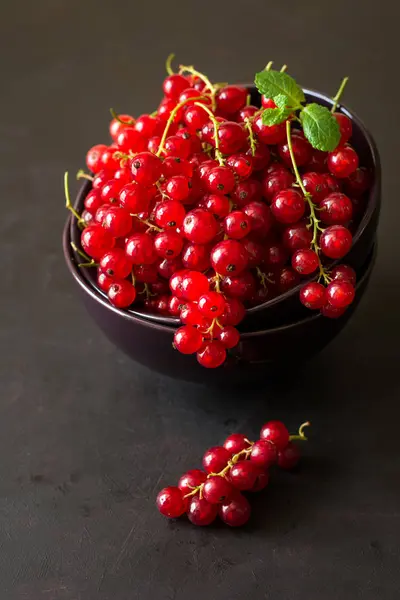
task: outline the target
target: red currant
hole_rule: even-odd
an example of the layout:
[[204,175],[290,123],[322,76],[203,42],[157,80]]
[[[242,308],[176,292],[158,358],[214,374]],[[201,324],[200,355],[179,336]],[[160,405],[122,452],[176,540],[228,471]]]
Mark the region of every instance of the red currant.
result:
[[183,91],[187,89],[189,84],[187,78],[182,75],[178,74],[172,74],[165,78],[163,85],[163,89],[165,96],[174,100],[178,101],[179,98]]
[[224,114],[233,115],[243,108],[246,103],[247,95],[247,89],[243,87],[231,85],[227,85],[218,92],[217,99],[217,106],[220,111]]
[[199,350],[203,343],[203,339],[202,335],[196,328],[186,325],[181,327],[175,332],[174,339],[174,344],[176,348],[180,352],[184,354],[193,354]]
[[244,271],[236,276],[228,276],[223,279],[221,287],[223,292],[235,298],[238,298],[244,301],[250,300],[256,292],[256,281],[252,273],[248,271]]
[[313,203],[318,205],[325,197],[329,193],[329,189],[326,181],[324,177],[324,174],[316,172],[307,172],[302,175],[302,182],[307,192],[311,195]]
[[250,460],[256,465],[263,468],[266,468],[275,463],[277,458],[277,448],[275,444],[270,441],[265,439],[261,439],[253,444],[250,456]]
[[233,173],[231,169],[227,167],[222,166],[218,166],[211,169],[206,176],[206,180],[207,186],[210,191],[214,193],[219,193],[228,194],[234,189],[235,185],[235,178]]
[[332,259],[342,259],[349,251],[352,244],[352,236],[349,230],[341,225],[333,225],[323,231],[320,237],[320,247],[324,255]]
[[286,169],[268,174],[266,178],[262,180],[262,193],[264,198],[271,203],[276,194],[291,187],[295,180],[294,176]]
[[227,437],[223,445],[232,455],[236,454],[249,447],[249,442],[247,438],[244,434],[234,433]]
[[340,147],[328,154],[328,158],[327,162],[329,170],[335,177],[342,178],[348,177],[358,169],[358,163],[359,161],[358,156],[354,149],[350,146],[346,145],[347,146]]
[[[183,274],[182,280],[180,286],[180,292],[182,297],[187,300],[193,301],[197,301],[202,295],[206,294],[209,290],[209,283],[207,277],[203,274],[197,271],[188,271]],[[175,291],[172,287],[172,282],[170,282],[171,288],[174,293]]]
[[215,446],[208,449],[204,455],[202,461],[203,467],[205,471],[209,474],[218,473],[223,470],[226,466],[232,455],[232,453],[222,446]]
[[278,290],[282,293],[284,293],[288,291],[296,286],[300,283],[300,278],[299,274],[290,267],[284,267],[279,273],[277,279]]
[[177,256],[181,253],[183,246],[184,242],[181,236],[175,231],[171,230],[163,232],[157,234],[154,240],[154,247],[156,252],[160,257],[169,259],[173,258]]
[[126,255],[123,249],[119,248],[114,248],[102,256],[99,266],[102,271],[109,277],[114,277],[118,279],[124,279],[132,272],[132,264]]
[[246,236],[250,232],[251,228],[251,219],[248,215],[241,211],[233,211],[225,217],[223,224],[224,231],[228,237],[235,239],[240,239]]
[[203,489],[203,495],[205,499],[212,504],[222,504],[228,502],[234,494],[234,489],[232,485],[228,480],[223,477],[219,476],[212,476],[205,481]]
[[182,263],[185,268],[200,271],[204,271],[208,269],[211,265],[210,260],[210,247],[206,245],[197,244],[193,244],[189,243],[184,248],[182,254]]
[[285,448],[289,442],[289,433],[285,425],[281,421],[273,420],[266,423],[262,428],[260,432],[260,436],[261,440],[265,440],[274,444],[279,451]]
[[271,212],[279,222],[288,224],[297,222],[303,215],[305,211],[305,204],[304,199],[301,193],[294,189],[286,189],[276,194],[271,205]]
[[240,340],[240,335],[237,329],[229,325],[228,325],[220,329],[217,333],[217,339],[219,339],[225,348],[230,349],[234,348],[239,344]]
[[86,164],[89,170],[93,173],[98,173],[103,167],[101,163],[101,157],[104,151],[107,150],[107,146],[103,144],[99,144],[94,146],[87,152],[86,157]]
[[320,212],[319,212],[321,221],[326,224],[330,225],[341,224],[345,224],[351,220],[353,213],[353,207],[350,199],[344,194],[337,192],[338,193],[333,193],[325,197],[321,202],[319,206]]
[[338,318],[342,316],[346,310],[346,308],[336,308],[331,305],[328,302],[321,310],[321,314],[325,317],[329,318],[334,319]]
[[114,238],[109,231],[106,230],[98,224],[87,226],[82,232],[81,237],[81,244],[84,251],[92,258],[96,260],[100,260],[104,254],[113,248],[115,244]]
[[250,221],[252,237],[259,239],[264,239],[268,234],[274,223],[272,214],[270,208],[265,203],[253,201],[243,207],[243,212],[249,217]]
[[148,143],[146,138],[141,135],[134,127],[125,127],[119,134],[117,140],[117,144],[121,151],[125,153],[129,153],[131,151],[135,153],[145,151]]
[[225,307],[225,301],[222,295],[216,292],[210,291],[201,296],[198,300],[198,307],[200,312],[205,316],[213,319],[218,317],[223,314]]
[[162,127],[160,122],[157,117],[148,114],[144,114],[138,117],[134,125],[135,130],[139,132],[142,136],[148,139],[161,133]]
[[339,126],[341,137],[338,145],[343,146],[347,142],[348,142],[352,135],[352,122],[350,118],[345,115],[341,113],[335,112],[333,115],[337,122]]
[[190,180],[186,176],[182,175],[177,175],[170,178],[166,183],[166,191],[168,195],[171,199],[183,202],[188,198],[190,191]]
[[235,326],[239,324],[243,319],[245,315],[245,308],[241,301],[236,298],[226,298],[225,303],[225,309],[223,314],[220,318],[219,321],[226,326],[229,325]]
[[277,125],[268,126],[263,124],[261,113],[260,115],[254,118],[253,125],[253,129],[257,136],[260,141],[266,144],[274,145],[282,143],[286,138],[286,128],[285,123],[281,123]]
[[226,351],[222,343],[218,340],[214,340],[205,344],[197,353],[197,359],[199,364],[207,368],[216,368],[220,366],[225,362],[226,356]]
[[[310,143],[302,136],[296,135],[294,132],[291,137],[292,149],[297,166],[302,166],[307,164],[311,160],[313,149]],[[278,146],[278,150],[279,154],[284,162],[289,166],[291,166],[292,162],[289,150],[289,146],[287,140]]]
[[147,212],[150,204],[150,197],[147,188],[135,181],[129,183],[122,188],[119,193],[119,199],[120,205],[131,213],[136,214]]
[[131,115],[124,114],[118,115],[118,119],[114,119],[110,122],[109,129],[110,135],[114,142],[117,142],[118,136],[126,127],[132,127],[135,123],[135,119]]
[[219,229],[218,224],[214,217],[209,211],[202,209],[194,209],[187,214],[183,222],[182,230],[185,237],[191,242],[201,244],[205,244],[211,241],[217,234]]
[[176,518],[181,516],[185,512],[186,508],[186,503],[183,498],[181,490],[177,487],[173,486],[169,486],[161,490],[158,495],[156,502],[158,509],[160,513],[167,517],[172,518]]
[[187,513],[189,520],[195,525],[202,526],[206,526],[212,523],[215,519],[218,513],[218,505],[211,504],[204,499],[198,496],[194,496],[190,501]]
[[106,293],[108,293],[109,288],[115,283],[115,279],[111,277],[110,277],[99,269],[97,272],[97,283],[101,290],[105,292]]
[[213,214],[219,217],[225,217],[230,211],[230,206],[228,197],[220,194],[207,194],[201,201],[201,206],[206,209]]
[[199,469],[194,469],[190,470],[181,477],[178,483],[178,486],[184,496],[191,493],[193,489],[199,486],[207,480],[207,474]]
[[306,248],[296,251],[292,256],[291,262],[292,266],[296,271],[302,275],[308,275],[312,273],[317,269],[319,265],[319,261],[318,256],[313,250]]
[[333,268],[330,274],[333,281],[346,281],[350,282],[354,287],[356,283],[356,273],[353,268],[347,265],[341,264]]
[[136,297],[136,291],[133,285],[127,280],[123,279],[124,280],[115,281],[109,288],[107,294],[111,304],[118,308],[125,308],[131,305],[134,301]]
[[131,231],[132,225],[132,218],[128,211],[124,208],[116,206],[110,206],[104,215],[104,218],[102,222],[102,226],[107,230],[115,237],[124,237]]
[[237,492],[230,502],[222,505],[219,509],[219,515],[222,521],[230,526],[235,527],[244,525],[249,519],[251,514],[251,508],[247,499],[241,494]]
[[232,467],[230,471],[229,476],[231,482],[235,488],[242,491],[246,491],[250,490],[255,486],[256,482],[261,470],[257,464],[251,460],[244,460],[240,461]]
[[284,229],[282,237],[283,242],[286,248],[293,252],[300,249],[307,248],[310,246],[312,239],[312,233],[310,228],[303,222],[299,222],[288,227]]
[[357,198],[361,196],[368,188],[370,184],[370,175],[367,169],[363,167],[356,169],[348,178],[344,180],[344,185],[346,193],[353,198]]
[[248,261],[247,253],[241,243],[235,240],[225,240],[220,242],[212,249],[210,257],[212,266],[216,272],[221,275],[238,274],[242,272],[246,268]]
[[159,158],[149,152],[141,152],[132,159],[130,165],[133,179],[147,188],[157,182],[161,175],[162,171],[162,164]]
[[186,211],[180,202],[171,200],[169,201],[164,201],[158,204],[155,210],[154,219],[157,225],[165,229],[175,229],[180,228],[186,215]]
[[355,287],[348,281],[341,281],[333,281],[327,286],[326,293],[326,298],[328,303],[334,308],[340,309],[345,308],[353,302],[355,295]]
[[157,258],[157,255],[155,251],[153,238],[148,233],[136,233],[128,238],[126,242],[125,251],[132,263],[136,265],[143,264],[151,264],[155,262]]
[[226,162],[227,166],[231,168],[235,175],[241,179],[247,179],[251,174],[253,170],[253,161],[251,155],[241,154],[233,154],[227,158]]
[[325,288],[322,284],[315,282],[310,282],[303,287],[300,292],[300,300],[304,306],[310,309],[315,310],[320,309],[326,302]]
[[298,464],[300,459],[300,452],[297,445],[290,441],[287,446],[282,450],[279,451],[277,461],[278,466],[283,469],[288,470],[295,468]]

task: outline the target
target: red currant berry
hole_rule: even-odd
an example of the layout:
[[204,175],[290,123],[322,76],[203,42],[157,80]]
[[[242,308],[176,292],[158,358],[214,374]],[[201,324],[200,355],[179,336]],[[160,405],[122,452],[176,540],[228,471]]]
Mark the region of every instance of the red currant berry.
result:
[[116,206],[110,206],[104,215],[104,218],[102,222],[102,226],[107,230],[115,237],[124,237],[131,231],[132,225],[132,218],[128,211],[124,208]]
[[157,154],[160,144],[161,140],[161,136],[152,136],[148,141],[147,145],[147,149],[150,153],[155,154]]
[[161,260],[160,258],[157,264],[157,269],[160,276],[165,279],[169,280],[174,274],[176,272],[182,269],[182,264],[180,258],[173,259],[167,259]]
[[117,170],[114,175],[114,179],[120,183],[121,187],[126,185],[131,182],[131,175],[130,170],[126,167],[124,167]]
[[337,309],[345,308],[353,302],[355,295],[355,289],[353,285],[348,281],[333,281],[326,287],[326,297],[327,303],[331,305],[334,308],[339,308]]
[[347,308],[336,308],[331,305],[328,302],[321,310],[321,314],[325,317],[333,319],[339,318],[345,313],[346,309]]
[[346,193],[353,198],[357,198],[361,196],[369,187],[371,182],[370,179],[370,175],[367,169],[363,167],[356,169],[348,178],[344,180],[344,185]]
[[204,484],[203,491],[203,495],[205,499],[212,504],[222,504],[228,502],[234,494],[234,489],[232,485],[228,480],[221,476],[215,476],[208,478]]
[[228,237],[235,239],[241,239],[247,235],[250,231],[251,227],[251,219],[248,215],[241,211],[233,211],[225,217],[223,224],[224,231]]
[[[202,295],[206,294],[209,290],[209,283],[207,277],[203,274],[199,272],[195,271],[187,271],[183,276],[181,283],[181,296],[187,300],[193,301],[197,301]],[[173,292],[175,291],[172,287],[171,283],[171,288]]]
[[251,229],[252,237],[262,240],[267,236],[274,223],[273,217],[270,208],[265,203],[253,201],[243,207],[243,212],[249,217]]
[[178,157],[168,156],[170,157],[166,157],[162,165],[163,170],[163,174],[166,179],[176,176],[181,175],[186,177],[191,178],[193,174],[193,167],[189,161]]
[[227,437],[223,445],[232,455],[236,454],[249,447],[249,442],[247,438],[244,434],[234,433]]
[[116,203],[121,189],[121,183],[115,179],[111,179],[101,188],[100,195],[103,203],[109,203],[111,204]]
[[102,153],[100,159],[101,166],[100,168],[113,173],[120,168],[120,161],[115,155],[118,150],[114,147],[110,146],[105,149]]
[[148,189],[135,181],[124,186],[119,193],[119,199],[120,205],[131,213],[136,214],[147,212],[150,204],[150,199]]
[[306,172],[302,177],[302,181],[305,188],[307,192],[311,195],[313,203],[318,205],[325,197],[329,193],[329,189],[326,181],[322,173],[314,172]]
[[204,271],[208,269],[211,265],[210,260],[210,250],[209,246],[197,244],[187,244],[183,250],[182,255],[182,263],[184,267],[188,269],[200,271]]
[[109,288],[107,294],[111,304],[118,308],[125,308],[131,305],[134,301],[136,297],[136,291],[133,285],[129,281],[125,280],[120,280],[114,282]]
[[148,139],[161,133],[162,127],[160,122],[157,117],[147,114],[143,114],[137,119],[134,125],[134,129],[140,133],[144,137]]
[[209,474],[218,473],[223,470],[226,466],[232,455],[232,453],[222,446],[215,446],[208,449],[204,455],[202,461],[203,467],[205,471]]
[[208,173],[206,177],[206,181],[209,191],[215,193],[219,193],[228,194],[234,189],[235,185],[235,178],[233,173],[231,169],[227,167],[222,166],[218,166],[211,169]]
[[278,454],[277,463],[279,467],[286,470],[290,470],[294,468],[298,465],[300,458],[300,452],[297,445],[292,442],[289,442],[285,449],[279,451]]
[[102,256],[99,266],[102,271],[109,277],[113,277],[119,279],[124,279],[132,272],[132,264],[126,255],[123,249],[119,248],[114,248]]
[[186,325],[181,327],[175,332],[174,339],[174,345],[178,351],[184,354],[193,354],[199,350],[203,343],[203,336],[196,328]]
[[339,126],[341,137],[338,146],[342,146],[348,142],[352,135],[352,122],[350,118],[345,115],[341,113],[335,112],[333,115],[337,122]]
[[[246,145],[246,134],[242,125],[238,123],[229,121],[226,121],[219,125],[218,129],[219,149],[224,154],[234,154],[241,150]],[[215,145],[215,140],[213,137],[212,145]]]
[[286,138],[286,127],[285,123],[281,123],[277,125],[268,126],[263,124],[261,113],[260,115],[255,118],[253,122],[253,129],[257,136],[260,141],[266,144],[274,145],[282,143]]
[[209,172],[214,168],[218,166],[218,162],[214,160],[209,160],[202,162],[198,169],[198,173],[201,181],[205,183],[206,183]]
[[288,258],[288,253],[282,244],[278,243],[271,243],[266,246],[264,250],[264,261],[266,265],[272,269],[276,269],[282,267],[286,262]]
[[[190,99],[193,99],[193,103],[199,100],[201,97],[201,102],[204,104],[208,104],[212,101],[207,99],[209,98],[204,97],[201,91],[191,87],[187,86],[185,90],[182,91],[179,97],[179,103],[185,102]],[[187,106],[191,106],[192,103],[187,103]]]
[[311,158],[306,167],[312,172],[317,172],[321,173],[326,171],[326,165],[327,153],[322,151],[317,150],[313,150]]
[[222,521],[226,524],[233,527],[241,526],[248,522],[251,515],[251,507],[247,499],[242,494],[236,493],[229,503],[223,504],[219,509],[219,515]]
[[312,239],[312,234],[311,230],[307,226],[307,224],[303,222],[299,222],[288,227],[284,229],[282,237],[283,242],[286,248],[293,252],[300,249],[307,248],[310,246]]
[[272,202],[273,198],[280,192],[284,190],[289,189],[295,181],[294,176],[288,170],[284,169],[284,170],[275,171],[267,176],[262,182],[262,195],[267,201]]
[[240,340],[240,335],[237,329],[229,325],[228,325],[220,329],[217,333],[217,339],[222,343],[225,348],[230,349],[234,348],[239,344]]
[[110,123],[109,128],[110,135],[114,142],[117,142],[118,136],[125,128],[133,126],[135,123],[135,119],[131,115],[123,114],[122,115],[118,115],[118,119],[112,119]]
[[129,237],[126,242],[125,251],[132,263],[136,265],[145,264],[151,264],[155,262],[157,258],[157,255],[155,251],[153,238],[148,233],[138,233]]
[[98,208],[103,205],[104,202],[100,195],[98,190],[94,189],[92,189],[88,194],[85,199],[84,202],[85,209],[89,212],[93,214],[97,211]]
[[172,274],[169,283],[170,288],[172,293],[179,298],[183,298],[182,284],[184,277],[190,272],[185,269],[183,270],[178,270]]
[[212,267],[219,275],[239,274],[246,268],[248,261],[246,250],[237,240],[225,240],[220,242],[212,249],[210,257]]
[[197,359],[199,364],[207,368],[216,368],[220,366],[225,362],[226,356],[226,351],[224,347],[220,341],[215,340],[205,344],[197,353]]
[[156,252],[160,257],[169,259],[173,258],[177,256],[181,253],[183,246],[183,239],[176,231],[170,230],[163,232],[157,234],[154,240],[154,247]]
[[262,95],[261,98],[262,107],[265,108],[277,108],[277,106],[273,100],[273,99],[268,97],[264,95]]
[[106,293],[108,293],[109,288],[115,283],[115,279],[110,277],[99,269],[97,272],[97,283],[100,289]]
[[232,193],[232,199],[237,206],[242,208],[251,202],[261,200],[261,186],[260,182],[254,179],[250,179],[238,183]]
[[265,469],[259,468],[259,474],[253,487],[250,491],[253,492],[257,492],[262,490],[265,489],[269,482],[269,474],[268,469]]
[[226,326],[230,325],[235,326],[239,324],[243,319],[245,315],[245,308],[241,301],[236,298],[226,298],[225,303],[225,309],[223,314],[220,318],[219,321]]
[[253,163],[251,155],[241,154],[233,154],[227,158],[226,162],[227,166],[231,168],[234,174],[241,179],[247,179],[251,174],[253,170]]
[[230,206],[228,197],[220,194],[207,194],[200,202],[202,207],[206,209],[213,214],[219,217],[224,217],[228,214],[230,210]]
[[252,490],[256,483],[261,471],[260,467],[256,465],[256,463],[250,460],[244,460],[240,461],[232,467],[229,474],[229,478],[234,487],[239,490],[244,491]]
[[[310,143],[302,136],[296,135],[294,132],[291,138],[292,148],[295,160],[297,166],[302,166],[307,164],[311,159],[313,153],[313,149]],[[278,146],[278,151],[283,161],[286,165],[291,166],[292,162],[290,154],[288,142],[286,141]]]
[[166,191],[168,195],[171,199],[183,202],[188,198],[190,191],[190,180],[186,176],[182,175],[177,175],[170,178],[166,183]]
[[96,260],[100,260],[104,254],[112,249],[116,243],[110,232],[106,230],[98,224],[87,226],[82,232],[81,237],[81,244],[84,251],[92,258]]
[[349,230],[341,225],[333,225],[323,231],[320,237],[320,244],[321,250],[326,257],[333,259],[342,259],[349,251],[352,244],[352,236]]
[[103,144],[93,146],[87,153],[86,156],[86,164],[89,170],[93,173],[98,173],[103,167],[101,163],[101,157],[104,151],[107,150],[107,146]]
[[180,300],[182,307],[180,313],[180,318],[181,322],[187,325],[205,327],[208,321],[202,314],[199,310],[197,304],[193,302],[187,302],[182,305],[183,300]]
[[161,490],[158,495],[156,501],[157,507],[161,514],[169,518],[176,518],[182,516],[186,509],[186,503],[183,498],[181,490],[177,487],[173,486],[169,486]]
[[178,157],[182,159],[187,159],[191,152],[191,140],[177,135],[168,137],[166,141],[164,147],[164,152],[165,156]]
[[359,161],[358,156],[354,149],[350,146],[346,145],[347,146],[340,147],[328,154],[327,164],[330,172],[337,178],[344,178],[348,177],[358,169],[358,163]]
[[351,220],[353,213],[353,209],[351,201],[347,196],[338,192],[329,195],[324,198],[319,205],[320,213],[320,218],[323,223],[330,225],[341,224],[345,224]]
[[199,469],[190,470],[186,473],[179,479],[178,486],[181,491],[183,496],[192,493],[193,489],[199,486],[207,480],[207,474]]
[[171,296],[169,301],[168,310],[169,308],[169,313],[174,316],[180,316],[182,310],[185,305],[182,301],[182,300],[178,298],[175,296]]
[[273,420],[266,423],[262,428],[260,432],[260,436],[261,440],[265,440],[274,444],[279,451],[285,448],[289,442],[289,433],[285,425],[281,421]]
[[252,273],[248,271],[244,271],[236,276],[228,276],[223,279],[221,287],[224,293],[235,298],[239,298],[243,301],[248,301],[254,296],[257,286],[256,281]]
[[135,128],[131,127],[125,127],[119,134],[117,140],[117,144],[120,149],[125,153],[129,153],[131,151],[135,153],[145,151],[148,143],[146,138],[141,135]]
[[206,526],[212,523],[215,519],[218,513],[218,505],[211,504],[204,499],[198,496],[194,496],[190,501],[187,513],[189,519],[194,525],[201,526]]
[[264,258],[264,250],[263,246],[259,243],[249,238],[245,238],[241,242],[247,253],[248,257],[248,267],[251,268],[256,267],[260,265]]
[[[157,116],[160,122],[165,123],[169,118],[173,109],[176,107],[176,101],[170,98],[166,97],[161,101],[157,111]],[[176,114],[173,125],[179,121],[181,114]],[[170,127],[169,132],[174,128]]]
[[305,211],[305,204],[304,199],[301,193],[294,189],[286,189],[275,195],[271,205],[271,212],[279,222],[287,224],[296,223],[303,215]]
[[198,307],[200,312],[205,316],[213,319],[218,317],[223,314],[225,307],[225,301],[222,295],[216,292],[210,291],[201,296],[198,300]]
[[341,185],[339,181],[332,175],[329,173],[323,173],[322,175],[329,191],[329,193],[341,192]]
[[186,215],[186,211],[181,203],[177,201],[169,200],[171,201],[164,201],[158,204],[155,210],[154,219],[156,224],[163,229],[175,229],[180,228]]
[[177,101],[184,90],[185,91],[188,87],[189,83],[187,78],[182,75],[178,74],[172,74],[165,78],[163,85],[163,91],[166,97],[170,98]]
[[101,190],[101,189],[112,177],[110,173],[104,169],[103,169],[99,171],[94,175],[94,176],[92,184],[92,188],[95,190]]
[[275,444],[268,440],[263,439],[257,441],[253,444],[250,456],[250,460],[256,465],[263,468],[266,468],[275,463],[277,458],[277,448]]
[[354,287],[356,283],[356,273],[353,268],[347,265],[341,264],[333,268],[330,274],[333,281],[346,281],[350,282]]
[[259,171],[265,168],[269,163],[271,156],[269,148],[265,145],[261,143],[257,143],[254,155],[252,149],[249,149],[246,154],[250,158],[252,163],[253,171]]
[[95,221],[96,223],[101,225],[103,223],[105,215],[110,207],[110,205],[108,204],[104,204],[98,208],[95,214]]
[[194,209],[187,214],[183,222],[182,232],[187,239],[193,243],[204,244],[211,242],[218,232],[219,227],[217,222],[212,214],[206,210],[202,209]]
[[284,293],[292,289],[300,283],[300,279],[299,274],[290,267],[284,267],[279,273],[277,279],[277,283],[278,289],[280,293]]
[[259,108],[253,105],[249,105],[242,108],[237,115],[237,121],[240,122],[244,122],[248,119],[251,119],[259,110]]
[[303,287],[300,292],[300,300],[303,305],[310,309],[315,310],[320,309],[326,302],[326,291],[325,287],[321,284],[316,282],[310,282]]
[[247,88],[232,85],[228,85],[223,88],[218,92],[217,99],[217,106],[220,111],[224,114],[233,115],[243,108],[246,103],[247,95]]
[[162,164],[159,158],[149,152],[141,152],[132,159],[130,165],[133,179],[147,188],[157,182],[161,175],[162,171]]
[[[138,265],[134,266],[134,274],[136,282],[140,282],[144,283],[153,284],[157,283],[163,286],[160,292],[162,295],[169,291],[168,285],[166,285],[165,282],[158,282],[158,272],[156,264],[151,264],[149,265]],[[167,286],[165,290],[165,285]]]
[[308,275],[312,273],[317,269],[319,265],[319,261],[318,256],[314,251],[310,249],[305,248],[296,251],[292,256],[291,262],[292,266],[296,271],[302,275]]

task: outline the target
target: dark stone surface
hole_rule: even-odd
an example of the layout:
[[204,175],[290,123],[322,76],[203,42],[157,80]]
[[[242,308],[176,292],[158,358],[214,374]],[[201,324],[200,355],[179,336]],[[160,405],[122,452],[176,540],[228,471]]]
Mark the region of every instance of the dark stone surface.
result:
[[[1,89],[0,100],[1,284],[0,447],[0,598],[6,600],[182,600],[208,597],[213,600],[271,599],[294,600],[394,600],[400,586],[399,565],[399,343],[398,133],[394,125],[400,89],[397,76],[398,7],[387,2],[284,2],[101,2],[68,0],[4,1],[0,25]],[[64,218],[61,173],[81,167],[86,147],[105,139],[109,105],[138,114],[157,106],[164,57],[174,49],[181,62],[194,63],[216,80],[247,80],[271,58],[288,64],[301,83],[332,93],[346,72],[352,79],[345,97],[374,132],[382,155],[384,181],[379,256],[368,293],[351,324],[303,373],[288,376],[262,391],[214,391],[164,379],[136,366],[112,347],[85,315],[62,261],[60,240]],[[175,482],[182,471],[197,466],[204,450],[235,429],[254,437],[264,419],[282,417],[293,428],[307,417],[314,423],[301,474],[277,476],[270,489],[254,498],[254,514],[251,526],[238,532],[221,526],[200,530],[182,522],[168,523],[157,514],[152,501],[162,485]]]

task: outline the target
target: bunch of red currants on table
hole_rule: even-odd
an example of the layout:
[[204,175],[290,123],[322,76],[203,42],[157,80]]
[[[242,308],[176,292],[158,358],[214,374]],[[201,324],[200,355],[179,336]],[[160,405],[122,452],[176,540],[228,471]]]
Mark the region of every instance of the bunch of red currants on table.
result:
[[113,306],[123,310],[139,302],[149,311],[178,317],[183,325],[174,333],[174,347],[183,354],[196,354],[198,362],[205,367],[214,368],[224,364],[227,352],[240,342],[240,334],[237,327],[245,316],[246,308],[260,304],[287,291],[307,279],[300,292],[300,302],[330,318],[339,318],[354,299],[356,275],[350,265],[338,264],[352,248],[352,229],[363,210],[363,196],[370,186],[370,174],[359,163],[358,155],[351,145],[352,121],[336,110],[346,79],[335,96],[332,111],[318,104],[307,104],[302,90],[284,70],[274,71],[270,64],[256,76],[256,84],[261,95],[262,107],[252,105],[246,87],[214,83],[190,66],[181,66],[178,73],[173,73],[170,59],[167,64],[168,75],[163,83],[164,97],[156,112],[135,118],[129,115],[114,115],[109,127],[112,140],[111,145],[96,145],[87,152],[86,161],[90,174],[80,172],[77,176],[91,180],[92,186],[84,201],[84,210],[80,216],[71,204],[66,174],[67,207],[72,211],[82,229],[81,248],[73,247],[84,259],[80,266],[97,268],[97,284]]
[[175,519],[186,513],[191,523],[201,526],[209,525],[219,516],[224,523],[234,527],[243,525],[249,520],[251,513],[251,505],[242,492],[259,492],[268,485],[270,466],[277,465],[283,469],[292,469],[299,463],[300,451],[294,440],[307,440],[303,430],[310,424],[305,422],[300,428],[297,435],[290,436],[286,427],[281,421],[269,421],[262,427],[259,441],[250,442],[244,434],[234,433],[227,438],[222,446],[216,446],[207,450],[203,457],[203,470],[198,469],[190,470],[181,477],[177,487],[171,486],[162,489],[157,496],[157,507],[164,516]]

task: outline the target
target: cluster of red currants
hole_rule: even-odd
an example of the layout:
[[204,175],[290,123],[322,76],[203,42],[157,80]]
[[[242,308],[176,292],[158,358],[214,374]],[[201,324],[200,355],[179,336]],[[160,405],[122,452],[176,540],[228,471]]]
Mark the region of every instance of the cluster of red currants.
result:
[[[85,266],[97,266],[97,284],[115,307],[124,308],[141,301],[147,310],[179,317],[183,326],[175,333],[174,346],[184,354],[196,354],[200,365],[212,368],[220,366],[226,358],[226,351],[236,346],[240,338],[237,326],[244,317],[246,307],[257,305],[298,285],[303,277],[319,273],[318,280],[304,285],[300,293],[300,302],[312,309],[320,309],[325,316],[334,318],[341,315],[354,298],[355,272],[348,266],[340,265],[331,270],[326,268],[326,261],[342,259],[352,246],[351,226],[357,210],[362,210],[362,197],[369,185],[368,171],[358,165],[358,155],[348,143],[352,133],[352,120],[340,113],[334,113],[341,131],[340,145],[331,153],[316,151],[295,124],[289,134],[286,122],[269,126],[263,124],[261,108],[250,104],[247,90],[241,86],[212,84],[207,77],[190,67],[181,67],[180,73],[171,73],[163,82],[164,97],[157,111],[135,119],[129,115],[116,115],[110,123],[111,145],[96,145],[86,155],[87,167],[93,175],[81,175],[92,181],[92,188],[86,197],[82,215],[78,215],[66,201],[82,228],[80,253],[86,257]],[[276,106],[273,100],[262,97],[263,108]]]
[[162,489],[157,496],[157,507],[164,516],[176,519],[185,513],[193,524],[202,526],[211,524],[219,514],[223,522],[231,526],[242,526],[250,519],[251,509],[249,502],[242,492],[255,492],[264,489],[269,481],[269,468],[275,464],[284,469],[292,469],[298,464],[300,457],[299,448],[292,440],[306,440],[303,429],[310,423],[305,423],[300,427],[298,435],[290,436],[286,427],[281,421],[270,421],[262,427],[259,440],[251,443],[245,435],[237,433],[230,435],[221,446],[216,446],[207,450],[203,457],[203,470],[195,469],[189,471],[180,478],[177,487],[171,486]]

